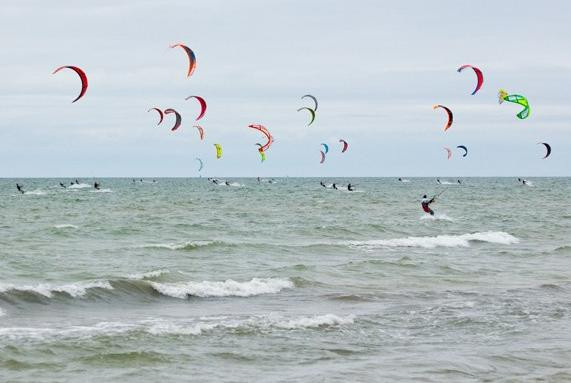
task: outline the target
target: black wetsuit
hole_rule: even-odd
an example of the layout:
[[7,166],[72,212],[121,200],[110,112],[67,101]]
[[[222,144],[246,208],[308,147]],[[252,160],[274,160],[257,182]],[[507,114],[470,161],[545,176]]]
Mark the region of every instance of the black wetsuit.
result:
[[23,190],[21,185],[17,184],[16,183],[17,190],[22,194],[24,194],[24,190]]

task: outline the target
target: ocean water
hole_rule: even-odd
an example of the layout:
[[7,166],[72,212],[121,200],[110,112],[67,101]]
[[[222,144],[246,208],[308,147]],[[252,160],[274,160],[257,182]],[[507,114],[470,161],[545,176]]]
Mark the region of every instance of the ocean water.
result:
[[[58,186],[60,179],[0,180],[0,382],[183,382],[331,382],[414,381],[433,382],[520,381],[571,382],[571,178],[537,178],[525,187],[512,178],[466,178],[462,184],[437,185],[434,179],[411,178],[405,184],[392,179],[351,179],[358,191],[352,192],[321,188],[318,179],[277,178],[275,183],[250,179],[232,179],[229,186],[217,186],[204,179],[160,179],[134,183],[129,179],[102,179],[100,192],[86,185],[63,189]],[[446,190],[434,205],[436,217],[426,217],[419,207],[420,196]],[[14,183],[23,183],[27,194],[18,194]],[[345,184],[346,179],[324,181]]]

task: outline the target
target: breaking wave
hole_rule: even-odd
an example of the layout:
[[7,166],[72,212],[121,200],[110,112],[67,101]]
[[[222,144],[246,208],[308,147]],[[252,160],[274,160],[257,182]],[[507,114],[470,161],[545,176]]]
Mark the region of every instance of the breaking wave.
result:
[[294,287],[293,282],[288,279],[266,278],[268,279],[255,278],[246,282],[238,282],[230,279],[222,282],[215,282],[207,281],[199,282],[165,283],[151,282],[152,287],[161,294],[176,298],[185,299],[190,296],[203,297],[226,297],[231,296],[242,297],[246,297],[264,294],[271,294],[280,292],[281,290]]
[[469,247],[471,242],[483,242],[507,245],[511,244],[518,243],[519,239],[505,232],[498,232],[491,231],[487,232],[481,232],[458,235],[442,235],[431,237],[409,237],[383,240],[355,241],[349,242],[350,245],[371,249],[387,247],[391,248],[396,247],[419,247],[424,248],[447,247]]

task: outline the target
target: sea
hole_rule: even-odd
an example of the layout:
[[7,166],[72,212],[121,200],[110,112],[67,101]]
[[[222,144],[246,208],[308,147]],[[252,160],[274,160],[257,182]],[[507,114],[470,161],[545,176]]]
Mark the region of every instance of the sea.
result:
[[[96,179],[101,189],[95,190],[90,179],[0,179],[0,382],[453,382],[570,382],[571,378],[571,178],[529,178],[525,185],[514,178],[449,178],[370,178],[239,178],[219,179],[218,185],[205,178]],[[436,196],[433,217],[424,213],[419,203],[423,195]],[[24,195],[16,191],[15,183],[23,185]],[[349,182],[356,190],[346,190]]]

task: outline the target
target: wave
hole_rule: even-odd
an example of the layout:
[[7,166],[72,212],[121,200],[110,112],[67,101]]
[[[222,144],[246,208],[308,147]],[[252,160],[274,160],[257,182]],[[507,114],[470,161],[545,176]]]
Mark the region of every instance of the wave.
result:
[[92,186],[93,185],[82,183],[78,183],[80,184],[74,184],[67,187],[69,189],[74,189],[91,188]]
[[57,293],[62,293],[75,298],[84,296],[90,289],[113,289],[109,281],[92,281],[90,282],[81,282],[68,284],[59,286],[55,286],[48,284],[39,284],[35,286],[0,285],[0,295],[14,295],[30,293],[34,295],[40,295],[47,298],[52,298]]
[[345,317],[340,317],[336,315],[332,314],[327,314],[325,315],[321,315],[309,317],[304,317],[283,321],[279,321],[274,324],[274,326],[279,328],[286,329],[293,329],[314,328],[338,326],[352,324],[354,323],[354,315],[349,315]]
[[228,244],[221,241],[188,241],[183,243],[165,243],[145,244],[138,247],[144,248],[157,249],[180,250],[193,250],[204,247],[208,247],[210,246]]
[[445,221],[454,222],[454,219],[451,218],[445,214],[435,214],[434,216],[429,214],[425,214],[420,217],[421,220],[438,221]]
[[185,299],[190,296],[203,297],[227,297],[231,296],[242,297],[246,297],[264,294],[272,294],[280,292],[281,290],[294,287],[293,283],[290,279],[267,278],[255,278],[246,282],[239,282],[229,279],[222,282],[215,282],[207,281],[199,282],[165,283],[151,282],[151,286],[157,291],[162,294],[168,296],[181,299]]
[[27,285],[22,286],[8,285],[0,285],[0,299],[10,303],[22,302],[35,303],[48,303],[53,299],[69,298],[74,299],[80,298],[84,300],[95,299],[120,299],[126,296],[140,296],[146,299],[150,297],[165,297],[183,299],[190,297],[208,298],[213,297],[247,297],[265,294],[274,294],[289,288],[294,288],[294,282],[288,279],[268,278],[254,278],[250,281],[238,282],[230,279],[225,281],[179,282],[161,283],[152,280],[170,272],[167,270],[159,270],[146,273],[130,275],[126,278],[121,278],[110,280],[99,280],[73,283],[59,286],[49,284]]
[[73,229],[77,229],[78,227],[78,226],[71,224],[57,224],[53,226],[53,227],[57,229],[68,229],[66,228]]
[[355,315],[339,316],[332,314],[317,315],[311,316],[285,317],[270,314],[270,315],[231,318],[225,317],[203,317],[197,320],[190,319],[178,320],[152,319],[140,320],[132,323],[112,322],[101,322],[88,326],[73,326],[61,328],[5,327],[0,328],[0,339],[6,338],[12,340],[20,339],[43,340],[51,338],[77,338],[99,336],[115,336],[139,332],[143,332],[154,336],[187,335],[197,336],[207,334],[216,330],[236,332],[261,332],[290,330],[294,331],[327,329],[336,328],[353,324],[355,319]]
[[349,242],[350,245],[371,249],[389,247],[419,247],[424,248],[447,247],[469,247],[471,242],[481,242],[494,243],[506,245],[518,243],[519,239],[505,232],[499,232],[490,231],[486,232],[481,232],[458,235],[441,235],[433,237],[411,237],[382,240],[356,241]]
[[36,189],[38,190],[28,191],[24,192],[25,195],[44,195],[48,194],[44,191],[40,189]]
[[110,189],[106,188],[104,189],[98,189],[90,191],[92,193],[110,193],[113,191]]
[[157,278],[163,275],[169,274],[170,272],[171,271],[164,269],[142,273],[130,274],[126,277],[129,279],[140,280],[144,280],[148,279]]

